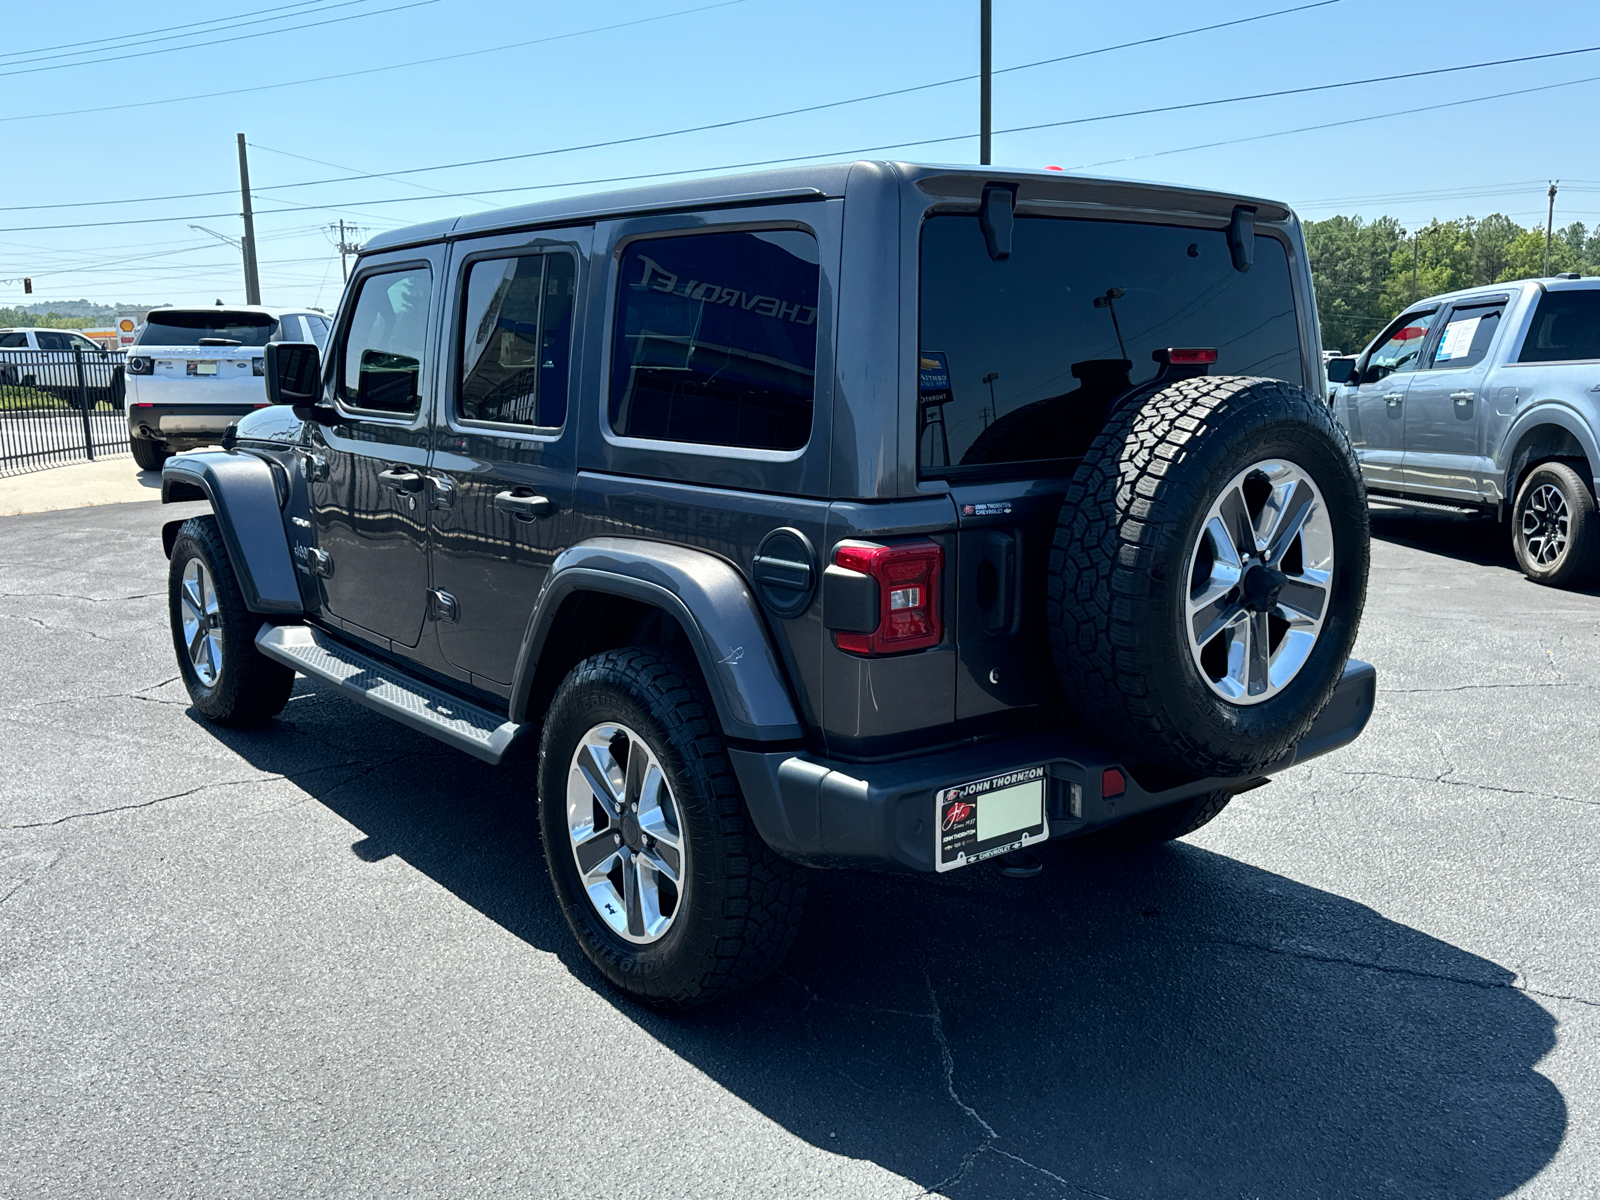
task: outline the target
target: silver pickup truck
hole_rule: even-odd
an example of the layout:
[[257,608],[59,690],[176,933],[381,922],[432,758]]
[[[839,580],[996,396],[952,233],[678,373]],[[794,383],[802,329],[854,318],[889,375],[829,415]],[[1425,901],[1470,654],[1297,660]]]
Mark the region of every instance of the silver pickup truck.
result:
[[1600,278],[1570,275],[1469,289],[1411,304],[1358,355],[1329,362],[1330,403],[1350,433],[1372,499],[1419,508],[1509,516],[1515,557],[1530,580],[1554,586],[1583,586],[1600,577],[1600,517],[1596,514],[1595,475],[1600,462]]

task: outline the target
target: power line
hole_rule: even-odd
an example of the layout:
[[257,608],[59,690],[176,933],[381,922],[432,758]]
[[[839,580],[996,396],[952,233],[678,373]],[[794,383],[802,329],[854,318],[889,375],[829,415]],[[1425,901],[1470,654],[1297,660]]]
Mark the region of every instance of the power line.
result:
[[502,44],[459,53],[352,71],[345,71],[303,79],[193,95],[43,113],[0,116],[0,122],[5,122],[75,116],[234,96],[334,80],[344,80],[399,69],[515,49],[643,24],[740,4],[747,0],[719,0],[719,2],[638,19],[515,43]]
[[[301,17],[318,14],[292,13],[286,11],[246,21],[237,21],[228,28],[234,29],[296,17]],[[95,50],[67,50],[62,53],[29,58],[30,62],[49,61],[55,59],[76,57],[93,54],[101,54],[116,47],[103,47]],[[157,42],[177,41],[203,33],[214,33],[219,31],[190,29],[186,31],[156,38],[145,37],[139,42],[142,47]],[[342,0],[318,11],[325,12],[370,2],[372,0]],[[89,65],[100,62],[117,61],[110,58],[87,59],[79,63],[63,64],[68,66]],[[129,35],[121,39],[110,39],[125,42],[141,35]],[[286,29],[265,32],[286,32],[291,31]],[[186,49],[191,47],[183,46],[172,49]],[[195,45],[207,45],[212,43],[198,43]]]
[[[440,0],[411,0],[411,2],[384,9],[271,30],[258,31],[253,33],[149,51],[142,51],[94,59],[0,72],[0,78],[9,77],[88,65],[101,65],[107,63],[217,45],[298,31],[382,15],[436,3]],[[365,0],[348,0],[353,3]]]
[[[26,56],[76,46],[86,46],[146,37],[175,30],[187,30],[192,33],[199,26],[227,23],[245,16],[250,16],[261,11],[257,8],[225,17],[186,22],[178,25],[128,33],[112,36],[0,53],[0,59]],[[282,5],[283,12],[323,3],[325,0],[296,0],[296,2]]]
[[1512,90],[1482,96],[1311,125],[1284,130],[1223,140],[1075,166],[1068,170],[1076,171],[1105,166],[1109,166],[1198,150],[1214,148],[1379,120],[1535,93],[1599,81],[1600,75],[1557,83]]
[[[270,185],[252,190],[256,192],[285,190],[367,179],[388,178],[403,183],[401,176],[463,167],[485,165],[617,146],[725,128],[840,107],[975,80],[977,75],[966,75],[948,79],[754,116],[666,131],[512,155],[389,172],[360,173],[343,177]],[[1221,29],[1330,5],[1341,0],[1315,0],[1310,3],[1225,22],[1196,27],[1002,68],[997,74],[1016,72]],[[138,198],[2,207],[0,211],[29,211],[73,207],[85,207],[211,197],[232,194],[231,190],[212,191]],[[495,188],[473,193],[440,191],[439,195],[454,198],[494,195]],[[567,34],[536,40],[541,42],[579,35]],[[274,153],[287,154],[252,142],[251,145]],[[342,170],[352,170],[332,163],[321,163]],[[608,26],[590,33],[622,27]],[[723,3],[709,6],[713,8],[728,6]],[[744,0],[727,0],[728,3],[740,3]],[[704,9],[691,9],[684,12],[698,12]],[[934,141],[958,140],[949,138]]]

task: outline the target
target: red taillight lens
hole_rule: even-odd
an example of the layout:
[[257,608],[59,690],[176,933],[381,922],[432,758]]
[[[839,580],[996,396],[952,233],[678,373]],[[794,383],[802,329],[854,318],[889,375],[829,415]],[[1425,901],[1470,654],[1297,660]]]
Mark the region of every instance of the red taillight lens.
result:
[[835,566],[871,577],[878,585],[878,623],[871,632],[835,632],[836,645],[843,650],[862,655],[881,655],[925,648],[937,644],[943,636],[939,612],[939,592],[943,555],[942,547],[932,541],[886,545],[867,543],[842,543],[835,549]]
[[1170,348],[1166,350],[1167,361],[1174,365],[1207,365],[1214,364],[1218,357],[1218,351],[1213,348]]

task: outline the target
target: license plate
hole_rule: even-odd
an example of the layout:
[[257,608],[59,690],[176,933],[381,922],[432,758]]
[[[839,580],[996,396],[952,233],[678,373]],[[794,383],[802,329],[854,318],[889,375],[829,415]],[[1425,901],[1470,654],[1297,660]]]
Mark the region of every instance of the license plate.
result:
[[187,366],[187,373],[192,376],[215,376],[218,372],[218,363],[214,361],[199,361],[189,360]]
[[1049,833],[1044,811],[1046,772],[1042,765],[937,790],[936,795],[935,863],[938,871],[953,870],[1045,840]]

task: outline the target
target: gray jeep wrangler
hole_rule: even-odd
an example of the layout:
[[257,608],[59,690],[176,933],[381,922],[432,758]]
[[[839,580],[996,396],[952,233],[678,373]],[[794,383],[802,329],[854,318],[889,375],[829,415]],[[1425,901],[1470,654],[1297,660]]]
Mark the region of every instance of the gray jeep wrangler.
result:
[[750,983],[775,967],[797,931],[808,866],[949,871],[1059,838],[1135,847],[1181,836],[1213,818],[1235,794],[1358,736],[1374,703],[1374,670],[1350,659],[1369,569],[1366,497],[1350,445],[1321,396],[1321,354],[1309,273],[1296,217],[1279,202],[1042,173],[861,162],[685,183],[510,209],[387,233],[369,243],[347,287],[326,356],[310,343],[267,346],[268,406],[238,421],[224,451],[181,455],[164,466],[163,500],[210,499],[213,514],[166,526],[176,656],[196,709],[219,723],[265,722],[282,708],[297,672],[533,783],[551,882],[582,950],[619,989],[658,1007],[693,1006]]

